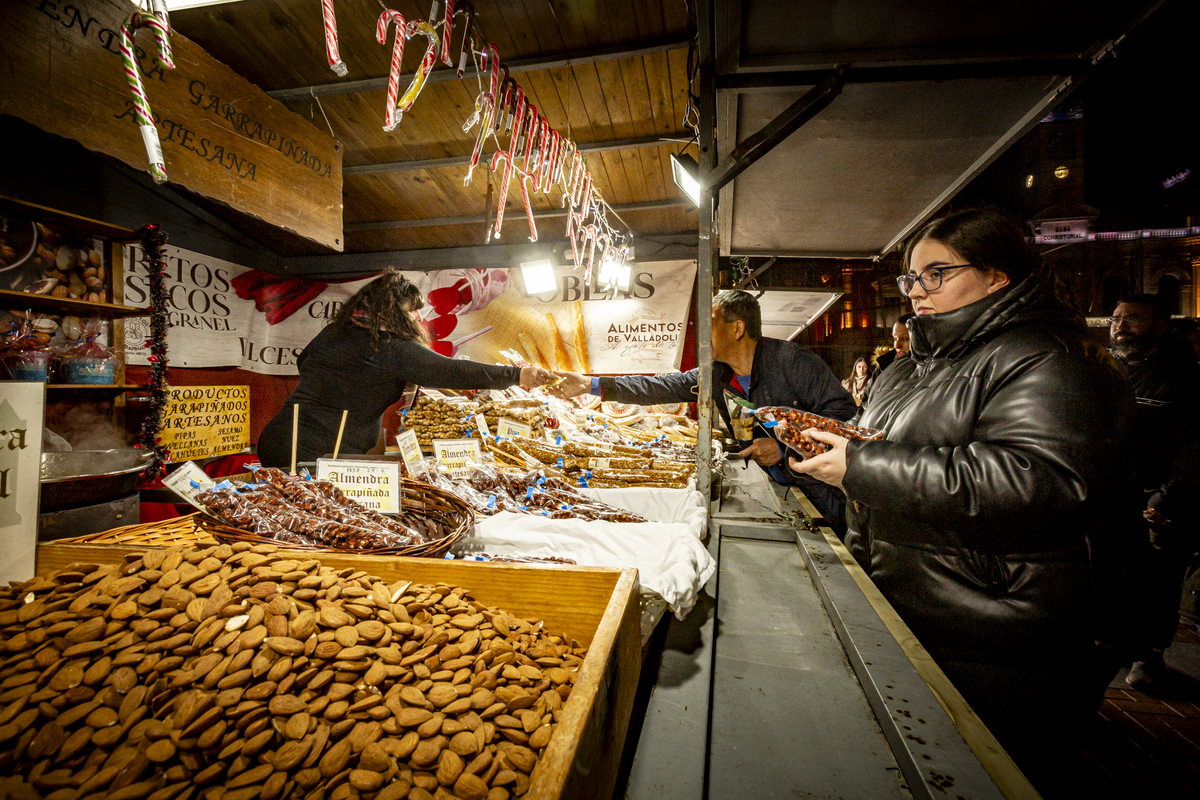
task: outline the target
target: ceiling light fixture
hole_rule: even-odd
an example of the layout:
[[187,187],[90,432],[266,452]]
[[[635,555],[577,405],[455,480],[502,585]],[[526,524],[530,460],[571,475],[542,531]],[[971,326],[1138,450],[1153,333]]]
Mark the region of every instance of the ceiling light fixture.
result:
[[685,193],[698,208],[700,203],[701,187],[698,175],[699,171],[698,163],[690,155],[682,154],[671,154],[671,162],[674,181]]

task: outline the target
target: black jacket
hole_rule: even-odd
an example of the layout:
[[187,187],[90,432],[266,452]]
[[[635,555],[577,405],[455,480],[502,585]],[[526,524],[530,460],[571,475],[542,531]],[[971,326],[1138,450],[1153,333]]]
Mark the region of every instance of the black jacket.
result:
[[[795,343],[765,337],[758,340],[752,368],[749,400],[757,407],[776,405],[788,406],[844,421],[850,419],[857,410],[855,403],[828,366],[814,353]],[[670,402],[696,402],[699,370],[694,369],[684,373],[666,374],[652,377],[632,376],[617,378],[601,377],[600,382],[603,400],[647,405]],[[728,389],[740,396],[742,392],[733,369],[723,362],[714,362],[712,396],[725,425],[732,430],[723,392]],[[797,475],[787,470],[785,459],[780,470],[772,469],[772,476],[784,482],[804,486],[810,483],[818,487],[824,486],[806,476]],[[769,435],[761,428],[756,430],[760,436]]]
[[1131,391],[1108,352],[1088,338],[1079,316],[1055,298],[1051,276],[1042,268],[1023,282],[956,311],[911,320],[912,352],[884,372],[858,422],[888,432],[884,442],[850,442],[844,485],[849,500],[847,545],[922,642],[939,659],[1024,667],[1045,662],[1050,651],[1090,647],[1092,574],[1087,546],[1111,528],[1114,498],[1129,481]]
[[1133,388],[1138,402],[1134,419],[1134,437],[1138,444],[1135,459],[1138,487],[1154,494],[1149,503],[1169,518],[1194,515],[1196,491],[1200,482],[1200,421],[1197,416],[1200,406],[1200,370],[1189,342],[1169,333],[1163,336],[1152,354],[1144,359],[1117,359]]

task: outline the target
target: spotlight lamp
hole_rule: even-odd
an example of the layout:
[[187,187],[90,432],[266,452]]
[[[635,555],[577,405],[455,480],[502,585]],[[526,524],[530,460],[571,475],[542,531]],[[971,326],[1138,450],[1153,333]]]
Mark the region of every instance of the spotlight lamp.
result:
[[698,177],[699,173],[698,163],[688,154],[671,154],[671,162],[674,181],[685,193],[698,208],[700,203],[701,185]]
[[558,287],[555,272],[551,261],[547,259],[528,262],[522,262],[520,266],[524,284],[526,297],[556,291]]

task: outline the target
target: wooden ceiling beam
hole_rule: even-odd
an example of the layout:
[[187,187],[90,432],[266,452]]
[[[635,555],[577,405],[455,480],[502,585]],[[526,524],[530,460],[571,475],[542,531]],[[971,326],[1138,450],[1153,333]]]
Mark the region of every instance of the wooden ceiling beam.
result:
[[[674,37],[649,41],[633,47],[624,45],[571,54],[562,54],[502,62],[511,75],[526,72],[559,68],[628,58],[686,48],[691,41],[690,37]],[[337,82],[276,90],[267,92],[269,96],[283,101],[385,90],[388,84],[389,77]],[[454,68],[443,67],[432,71],[427,78],[427,84],[461,80],[475,80],[480,74],[474,69],[468,70],[460,80]],[[405,86],[412,81],[413,73],[399,75],[398,85]]]
[[[342,227],[345,233],[368,231],[475,224],[482,225],[485,221],[485,216],[481,214],[464,216],[395,220],[346,224]],[[610,209],[619,214],[629,212],[659,209],[691,205],[691,201],[685,198],[673,198],[671,199],[610,205]],[[567,209],[537,209],[532,214],[535,219],[562,217],[567,216]],[[518,224],[523,222],[523,216],[518,208],[509,215],[509,224]]]
[[[470,156],[430,159],[372,163],[342,167],[344,176],[361,175],[467,166],[470,162]],[[684,130],[671,134],[658,134],[650,136],[583,143],[576,142],[578,152],[591,153],[632,149],[690,142],[693,136]]]

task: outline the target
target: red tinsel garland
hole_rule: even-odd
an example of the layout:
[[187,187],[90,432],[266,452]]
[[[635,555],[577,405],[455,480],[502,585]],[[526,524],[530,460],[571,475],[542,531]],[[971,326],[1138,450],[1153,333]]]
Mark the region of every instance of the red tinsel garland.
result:
[[169,326],[167,306],[168,298],[164,283],[165,265],[161,249],[167,242],[167,235],[156,225],[147,224],[138,233],[149,278],[150,320],[150,335],[142,346],[149,348],[150,377],[148,383],[149,409],[142,426],[138,447],[150,451],[151,459],[142,475],[146,481],[155,480],[166,473],[165,464],[170,461],[170,452],[161,444],[161,430],[167,402],[168,388],[167,330]]

